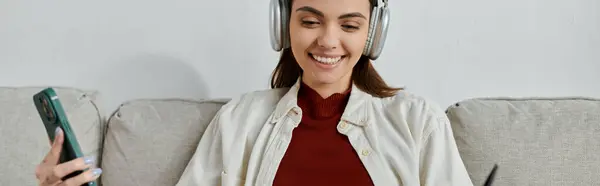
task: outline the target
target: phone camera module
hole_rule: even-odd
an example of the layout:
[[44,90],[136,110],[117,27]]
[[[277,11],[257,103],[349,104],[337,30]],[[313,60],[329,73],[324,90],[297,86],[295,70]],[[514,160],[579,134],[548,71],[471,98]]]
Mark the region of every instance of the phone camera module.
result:
[[42,107],[45,114],[48,119],[52,121],[54,118],[54,114],[50,108],[48,100],[44,98],[41,98]]

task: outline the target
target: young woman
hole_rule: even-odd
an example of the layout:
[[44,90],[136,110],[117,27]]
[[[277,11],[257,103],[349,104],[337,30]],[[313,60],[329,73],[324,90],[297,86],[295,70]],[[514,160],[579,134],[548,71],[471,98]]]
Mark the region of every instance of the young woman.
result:
[[[284,48],[279,63],[274,71],[271,90],[252,92],[232,100],[219,111],[203,136],[195,154],[176,186],[208,185],[263,185],[292,186],[375,185],[390,186],[405,185],[410,186],[423,185],[438,186],[442,185],[465,186],[472,185],[455,143],[449,122],[442,110],[419,97],[388,86],[373,68],[369,58],[376,58],[385,34],[379,29],[369,30],[385,26],[385,15],[376,8],[385,6],[384,2],[371,2],[367,0],[305,0],[275,1],[274,8],[281,7],[280,11],[274,11],[274,27],[288,32],[290,37],[277,37],[278,29],[274,29],[274,49]],[[282,13],[284,21],[279,25],[277,20]]]
[[[218,112],[204,134],[193,156],[176,186],[257,185],[296,186],[370,185],[393,186],[401,185],[412,186],[420,185],[437,186],[441,185],[468,186],[473,185],[458,152],[449,122],[442,110],[422,98],[388,86],[377,73],[369,60],[376,59],[381,51],[385,37],[387,18],[385,2],[365,0],[273,0],[272,5],[272,39],[275,50],[283,49],[281,58],[274,72],[270,90],[252,92],[233,99]],[[78,184],[97,178],[90,171],[70,183]],[[48,178],[52,181],[68,172],[56,174],[41,171],[40,179]],[[83,160],[74,160],[80,165],[85,165]],[[69,170],[82,168],[73,166]]]

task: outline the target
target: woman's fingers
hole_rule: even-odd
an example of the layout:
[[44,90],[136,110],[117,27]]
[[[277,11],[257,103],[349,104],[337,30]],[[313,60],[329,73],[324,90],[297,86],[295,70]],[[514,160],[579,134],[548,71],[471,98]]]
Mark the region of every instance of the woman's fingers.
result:
[[48,185],[65,184],[60,180],[73,172],[85,170],[93,166],[95,159],[94,157],[87,157],[79,158],[66,162],[58,164],[60,157],[63,144],[64,140],[64,136],[63,132],[60,128],[56,128],[55,139],[49,152],[46,156],[41,164],[36,167],[36,176],[41,183],[44,183],[41,185]]
[[90,169],[86,171],[81,174],[64,181],[63,182],[58,185],[60,186],[79,186],[85,183],[87,183],[95,180],[99,177],[102,172],[103,171],[99,168],[94,168],[96,169]]
[[60,155],[62,148],[62,146],[64,139],[61,128],[57,127],[55,133],[55,139],[52,143],[51,149],[50,150],[39,165],[37,166],[35,171],[36,177],[42,184],[42,185],[49,184],[57,182],[61,178],[53,176],[53,169],[59,161]]
[[62,147],[64,140],[64,136],[62,131],[61,128],[57,127],[55,133],[55,138],[53,142],[50,150],[46,156],[43,160],[41,164],[48,165],[55,165],[58,163],[62,149]]
[[92,167],[92,166],[94,162],[94,158],[92,157],[86,157],[84,158],[79,158],[60,164],[56,166],[52,169],[51,177],[50,181],[53,181],[58,180],[76,171],[81,171],[86,169]]
[[[41,185],[46,186],[79,186],[85,183],[93,181],[98,178],[102,171],[101,169],[91,169],[95,161],[95,157],[87,157],[79,158],[59,164],[64,140],[64,134],[61,128],[57,127],[54,140],[51,143],[51,148],[40,164],[35,168],[35,174]],[[86,171],[69,179],[62,182],[62,178],[77,171],[82,171]]]

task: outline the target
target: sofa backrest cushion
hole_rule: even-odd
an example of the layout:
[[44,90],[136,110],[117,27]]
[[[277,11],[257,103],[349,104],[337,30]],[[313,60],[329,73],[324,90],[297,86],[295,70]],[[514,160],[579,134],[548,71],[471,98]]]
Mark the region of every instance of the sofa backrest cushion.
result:
[[153,100],[136,100],[125,103],[109,118],[108,129],[104,146],[103,165],[104,172],[101,178],[104,185],[153,186],[175,185],[196,149],[198,143],[208,125],[216,113],[228,100],[216,100],[196,101],[177,99],[157,99]]
[[495,185],[596,185],[600,184],[600,128],[600,100],[583,98],[522,98],[516,99],[488,98],[486,99],[473,99],[460,102],[448,108],[447,113],[451,121],[458,148],[475,185],[481,186],[495,163],[499,165]]

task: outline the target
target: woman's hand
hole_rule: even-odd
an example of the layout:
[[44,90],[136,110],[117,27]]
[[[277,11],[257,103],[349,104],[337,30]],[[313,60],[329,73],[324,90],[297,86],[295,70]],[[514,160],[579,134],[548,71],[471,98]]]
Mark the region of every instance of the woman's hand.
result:
[[[91,168],[94,162],[94,158],[90,157],[79,158],[58,165],[64,139],[63,131],[58,126],[57,128],[54,142],[51,145],[51,149],[40,164],[36,166],[35,173],[37,179],[40,186],[79,186],[85,183],[96,180],[102,172],[100,168]],[[90,169],[76,176],[63,181],[62,178],[76,171],[84,170],[90,168]]]

